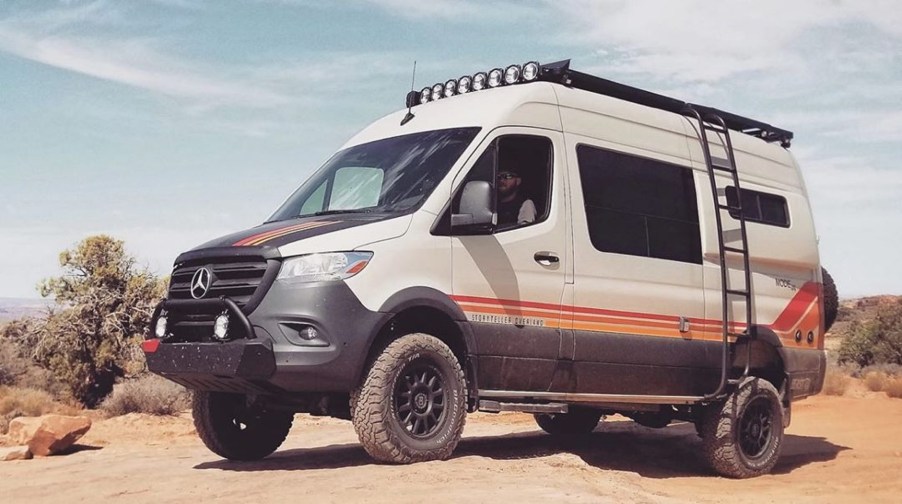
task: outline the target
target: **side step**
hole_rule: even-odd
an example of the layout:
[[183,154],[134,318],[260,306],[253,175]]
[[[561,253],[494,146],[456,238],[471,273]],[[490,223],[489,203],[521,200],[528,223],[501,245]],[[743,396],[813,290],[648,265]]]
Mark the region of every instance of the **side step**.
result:
[[479,400],[479,411],[495,413],[505,411],[532,413],[568,413],[568,405],[563,403],[549,403],[545,404],[523,403],[518,403],[502,402],[490,400]]

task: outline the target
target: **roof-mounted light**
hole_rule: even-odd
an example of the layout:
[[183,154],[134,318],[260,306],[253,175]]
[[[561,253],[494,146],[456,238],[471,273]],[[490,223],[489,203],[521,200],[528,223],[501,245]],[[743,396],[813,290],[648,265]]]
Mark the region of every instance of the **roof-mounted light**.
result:
[[504,75],[504,82],[509,85],[517,83],[520,79],[521,75],[521,67],[518,65],[511,65],[506,68]]
[[503,76],[504,72],[501,68],[497,68],[490,71],[488,75],[488,84],[490,88],[495,88],[501,86],[503,80]]
[[458,85],[457,90],[458,94],[464,94],[470,91],[471,89],[473,79],[469,76],[464,75],[458,79]]
[[538,77],[539,71],[539,64],[534,61],[533,62],[529,62],[524,65],[522,71],[522,79],[527,82],[534,81]]
[[457,93],[457,82],[455,79],[451,79],[445,82],[443,93],[445,97],[450,97]]
[[488,78],[486,72],[478,72],[473,76],[473,80],[472,89],[475,91],[479,91],[485,89],[487,85]]
[[524,64],[514,64],[504,67],[495,68],[488,72],[477,72],[471,75],[465,75],[458,78],[437,83],[432,86],[423,88],[418,94],[414,92],[408,93],[407,104],[419,105],[461,94],[539,80],[541,67],[537,61],[531,61]]

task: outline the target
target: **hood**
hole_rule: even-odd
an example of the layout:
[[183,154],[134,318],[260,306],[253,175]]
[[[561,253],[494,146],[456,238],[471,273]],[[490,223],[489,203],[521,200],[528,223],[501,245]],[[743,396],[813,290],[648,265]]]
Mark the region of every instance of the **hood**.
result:
[[403,235],[407,229],[411,220],[411,215],[338,214],[325,216],[313,216],[264,224],[212,240],[193,249],[191,253],[209,249],[230,249],[237,253],[243,248],[267,249],[278,253],[273,255],[291,256],[306,253],[345,250],[352,250],[365,244],[388,239]]

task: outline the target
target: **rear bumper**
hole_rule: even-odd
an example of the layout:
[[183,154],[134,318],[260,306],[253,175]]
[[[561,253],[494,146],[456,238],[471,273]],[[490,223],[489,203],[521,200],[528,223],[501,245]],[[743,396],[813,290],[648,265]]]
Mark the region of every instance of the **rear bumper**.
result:
[[[275,282],[261,303],[250,315],[246,315],[232,303],[233,307],[222,305],[240,329],[236,338],[228,341],[175,342],[178,338],[145,342],[144,348],[149,370],[192,389],[248,393],[319,392],[348,392],[356,386],[365,363],[370,343],[392,314],[368,311],[344,282],[328,282],[294,285]],[[207,310],[214,304],[229,300],[167,301],[161,309],[173,314]],[[309,328],[316,332],[314,338],[304,338],[310,335]],[[156,323],[157,313],[151,323]]]

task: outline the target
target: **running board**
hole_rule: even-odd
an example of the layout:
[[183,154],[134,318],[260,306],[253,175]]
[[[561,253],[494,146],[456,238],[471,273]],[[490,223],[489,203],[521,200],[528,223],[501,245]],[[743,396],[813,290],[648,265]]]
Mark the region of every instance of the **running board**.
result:
[[495,413],[505,411],[532,413],[538,413],[555,414],[568,412],[568,405],[561,403],[547,403],[543,404],[502,402],[490,400],[479,400],[479,411]]
[[597,403],[602,404],[609,403],[632,404],[694,404],[709,401],[703,396],[681,396],[647,395],[603,394],[575,393],[543,392],[488,390],[478,390],[479,398],[531,399],[535,400],[558,401],[569,403]]

